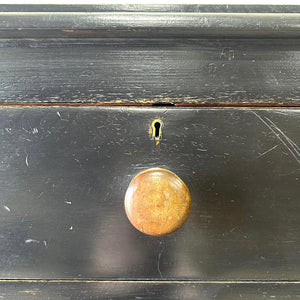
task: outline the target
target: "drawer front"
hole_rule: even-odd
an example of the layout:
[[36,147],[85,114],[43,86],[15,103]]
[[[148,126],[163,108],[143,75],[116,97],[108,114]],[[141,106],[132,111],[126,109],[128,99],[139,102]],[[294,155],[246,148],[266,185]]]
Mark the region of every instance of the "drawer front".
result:
[[[246,280],[250,279],[271,280],[299,280],[300,261],[299,257],[300,249],[299,230],[300,226],[299,177],[300,109],[179,108],[53,107],[0,107],[0,187],[1,191],[0,224],[0,276],[4,279],[23,278],[46,279],[55,278],[140,279]],[[129,223],[124,210],[124,197],[128,184],[137,173],[150,167],[161,167],[171,170],[183,179],[191,192],[192,206],[190,217],[177,232],[161,237],[152,237],[139,232]],[[161,139],[158,144],[148,132],[154,119],[160,119],[163,123]]]

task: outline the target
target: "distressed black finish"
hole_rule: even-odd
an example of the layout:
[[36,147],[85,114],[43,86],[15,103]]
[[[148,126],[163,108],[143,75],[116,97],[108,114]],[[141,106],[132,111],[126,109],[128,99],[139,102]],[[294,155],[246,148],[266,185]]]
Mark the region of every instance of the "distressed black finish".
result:
[[104,104],[149,104],[154,103],[228,105],[253,104],[278,105],[300,105],[299,90],[300,49],[299,44],[300,31],[299,27],[300,15],[300,6],[188,5],[0,5],[0,69],[1,73],[0,102],[18,103],[22,102],[31,103],[44,102],[59,103],[90,102]]
[[1,73],[0,102],[56,102],[65,103],[72,102],[118,104],[172,103],[183,104],[236,104],[275,104],[300,105],[300,92],[299,88],[300,76],[300,41],[295,39],[266,39],[225,39],[221,40],[195,39],[86,39],[12,40],[0,40],[0,67]]
[[52,299],[62,300],[71,299],[91,299],[120,299],[124,300],[139,299],[165,299],[196,300],[194,299],[209,300],[213,299],[220,300],[232,300],[249,299],[254,300],[277,299],[281,300],[288,299],[296,299],[300,297],[299,287],[300,283],[254,283],[232,283],[228,282],[220,283],[178,282],[143,282],[139,281],[133,282],[67,282],[63,281],[29,282],[8,282],[0,282],[0,296],[7,300]]
[[64,4],[56,5],[38,5],[34,4],[30,5],[4,4],[0,4],[0,12],[42,12],[46,13],[53,12],[70,12],[74,13],[79,12],[89,13],[98,12],[145,12],[150,13],[150,12],[173,13],[179,12],[180,13],[254,13],[258,14],[269,13],[274,13],[278,14],[287,13],[300,13],[299,5],[221,5],[211,5],[207,4],[203,5],[191,4],[186,5],[182,4],[116,4],[86,5],[62,5]]
[[[1,197],[0,218],[0,277],[4,279],[11,278],[55,279],[60,278],[190,279],[204,280],[257,279],[262,280],[299,279],[300,260],[299,221],[300,206],[299,197],[299,173],[300,109],[216,109],[68,107],[2,107],[0,111],[1,138],[0,143],[1,164],[0,183]],[[123,205],[124,194],[131,179],[140,171],[151,167],[164,167],[178,174],[189,187],[192,197],[192,210],[189,219],[179,231],[164,237],[150,237],[135,230],[126,218]],[[161,143],[157,147],[148,132],[151,122],[158,117],[164,124]]]
[[[300,273],[300,204],[299,200],[300,148],[300,51],[300,6],[201,5],[0,5],[0,299],[164,299],[299,299]],[[165,237],[150,237],[135,230],[127,219],[123,207],[124,194],[131,179],[140,171],[152,167],[163,167],[175,172],[187,183],[192,195],[192,212],[186,224],[178,231]],[[162,139],[157,146],[149,131],[152,121],[158,118],[163,121]],[[196,106],[193,108],[141,107],[141,105],[161,105]],[[264,108],[231,108],[227,106],[264,106]]]
[[222,38],[227,37],[261,37],[265,38],[279,37],[283,38],[290,37],[300,37],[300,31],[298,26],[300,18],[300,13],[255,14],[243,13],[199,13],[191,12],[179,13],[151,12],[147,13],[143,12],[96,12],[92,13],[48,12],[18,12],[14,13],[0,12],[0,38],[23,38],[70,37],[124,37],[153,38],[162,37],[166,38],[171,37],[183,37],[187,38],[206,37],[218,37]]
[[258,37],[278,37],[282,38],[291,37],[299,37],[300,33],[299,29],[300,11],[299,6],[295,5],[286,6],[280,5],[192,5],[113,5],[108,5],[0,5],[0,37],[10,38],[83,37],[126,37],[153,38],[162,37],[166,38],[175,37],[189,38],[194,37]]

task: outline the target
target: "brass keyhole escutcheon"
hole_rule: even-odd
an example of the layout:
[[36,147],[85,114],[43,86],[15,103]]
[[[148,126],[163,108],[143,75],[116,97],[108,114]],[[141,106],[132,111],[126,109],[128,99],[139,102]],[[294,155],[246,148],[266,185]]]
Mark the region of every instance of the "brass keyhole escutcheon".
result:
[[127,216],[129,220],[135,228],[144,233],[150,235],[159,236],[171,233],[180,228],[187,219],[191,208],[191,198],[189,190],[183,181],[175,174],[167,169],[159,168],[152,168],[143,171],[136,175],[129,185],[125,195],[124,205]]
[[156,143],[157,146],[162,138],[162,132],[163,122],[159,119],[155,119],[152,123],[150,130],[150,134],[152,135],[152,139],[154,139]]

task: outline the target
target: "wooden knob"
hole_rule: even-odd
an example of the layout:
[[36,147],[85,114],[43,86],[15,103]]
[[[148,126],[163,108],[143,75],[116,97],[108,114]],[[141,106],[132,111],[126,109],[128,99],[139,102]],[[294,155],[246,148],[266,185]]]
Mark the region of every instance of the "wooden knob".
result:
[[140,231],[146,234],[158,236],[173,232],[181,227],[188,217],[191,207],[191,199],[189,191],[184,182],[175,174],[168,170],[160,168],[152,168],[141,172],[132,180],[126,192],[124,204],[126,213],[128,218],[134,227]]

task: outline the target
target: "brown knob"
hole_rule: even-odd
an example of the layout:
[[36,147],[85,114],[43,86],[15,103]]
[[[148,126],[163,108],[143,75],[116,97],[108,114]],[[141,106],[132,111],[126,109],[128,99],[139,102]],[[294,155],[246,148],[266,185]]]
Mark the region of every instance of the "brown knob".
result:
[[186,220],[190,212],[191,206],[191,199],[189,191],[184,182],[175,174],[168,170],[160,168],[152,168],[141,172],[132,180],[126,192],[124,204],[126,213],[128,218],[134,227],[140,231],[146,234],[158,236],[170,233],[180,228]]

